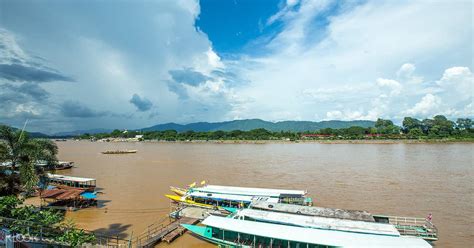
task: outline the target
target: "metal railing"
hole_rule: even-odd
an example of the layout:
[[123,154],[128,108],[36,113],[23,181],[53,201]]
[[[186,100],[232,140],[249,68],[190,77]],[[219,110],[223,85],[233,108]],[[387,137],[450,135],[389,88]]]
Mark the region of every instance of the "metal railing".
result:
[[147,246],[150,241],[150,240],[154,238],[159,234],[164,232],[170,222],[168,217],[163,217],[156,222],[148,226],[147,229],[135,238],[134,238],[132,243],[138,247]]
[[430,221],[426,219],[422,218],[410,217],[388,216],[383,216],[388,218],[390,224],[394,225],[400,233],[402,235],[411,236],[415,236],[420,237],[426,240],[434,241],[438,240],[438,230],[434,224]]

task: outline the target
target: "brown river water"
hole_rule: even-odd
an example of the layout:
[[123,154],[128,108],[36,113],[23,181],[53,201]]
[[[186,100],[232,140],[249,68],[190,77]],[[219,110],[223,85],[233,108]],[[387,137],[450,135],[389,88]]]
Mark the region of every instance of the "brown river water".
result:
[[[439,228],[440,240],[434,244],[438,247],[466,247],[474,244],[474,176],[473,156],[474,144],[406,144],[402,143],[388,144],[335,144],[301,143],[236,144],[192,143],[106,143],[79,141],[58,142],[60,160],[74,160],[77,167],[59,173],[71,175],[96,178],[101,191],[99,208],[93,208],[67,213],[81,228],[119,234],[126,238],[132,233],[136,235],[144,231],[146,227],[167,214],[171,202],[163,195],[169,193],[169,186],[182,186],[203,180],[212,184],[242,186],[296,189],[306,189],[317,206],[362,210],[380,214],[403,216],[426,217],[429,213],[433,213],[433,222]],[[170,245],[163,244],[158,247],[214,247],[186,233]],[[108,149],[137,149],[139,153],[124,155],[104,155],[100,152]]]

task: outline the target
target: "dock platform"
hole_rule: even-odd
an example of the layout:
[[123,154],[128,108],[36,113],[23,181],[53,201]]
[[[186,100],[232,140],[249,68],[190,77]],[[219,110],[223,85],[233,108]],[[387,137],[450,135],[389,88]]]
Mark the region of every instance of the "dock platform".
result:
[[152,225],[134,240],[134,247],[154,247],[158,242],[164,241],[169,243],[173,241],[184,233],[185,229],[181,227],[181,224],[195,224],[199,222],[199,219],[192,218],[186,217],[182,217],[166,224],[164,221]]
[[201,220],[203,220],[210,215],[225,216],[229,215],[225,211],[199,207],[193,206],[180,206],[179,208],[174,211],[170,213],[170,217],[173,218],[185,217],[190,218]]

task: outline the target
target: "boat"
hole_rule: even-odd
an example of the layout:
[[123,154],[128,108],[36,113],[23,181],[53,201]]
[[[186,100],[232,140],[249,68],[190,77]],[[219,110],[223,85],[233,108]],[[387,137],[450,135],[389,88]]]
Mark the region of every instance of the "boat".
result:
[[224,209],[230,211],[233,209],[244,208],[249,206],[252,201],[259,200],[265,200],[265,201],[277,203],[279,199],[275,198],[252,196],[232,195],[228,194],[218,194],[198,192],[191,192],[182,196],[172,195],[165,195],[166,197],[175,202],[180,203],[187,205],[203,207],[208,208],[213,208]]
[[171,186],[170,185],[170,190],[176,194],[176,195],[181,196],[185,195],[187,191],[187,190],[182,188]]
[[77,177],[55,174],[47,173],[45,177],[46,180],[48,184],[58,186],[66,186],[75,188],[79,188],[88,189],[88,191],[93,191],[96,187],[96,179],[92,178]]
[[303,226],[256,221],[239,218],[234,218],[215,216],[210,215],[201,223],[205,226],[182,224],[182,226],[200,238],[215,244],[226,247],[305,247],[309,248],[322,247],[421,247],[432,247],[429,243],[421,238],[397,235],[396,231],[386,226],[379,234],[375,228],[372,233],[356,232],[341,230],[334,230],[327,228],[310,228]]
[[60,170],[69,169],[73,167],[74,166],[74,162],[70,161],[59,161],[54,167],[55,170]]
[[312,203],[312,199],[306,196],[307,192],[303,190],[270,189],[264,188],[255,188],[211,185],[206,185],[201,187],[191,187],[186,190],[173,187],[169,188],[178,195],[164,195],[168,198],[175,202],[203,207],[213,208],[217,207],[236,208],[248,207],[252,201],[258,201],[256,200],[278,203],[291,203],[300,205]]
[[[438,240],[438,231],[436,226],[429,220],[425,218],[392,216],[386,215],[376,215],[365,211],[355,210],[348,210],[331,208],[300,206],[287,204],[267,202],[260,200],[255,200],[250,204],[249,208],[255,211],[260,211],[274,214],[268,214],[268,216],[275,216],[279,214],[283,214],[295,216],[305,216],[309,218],[320,218],[337,220],[341,221],[356,221],[371,224],[388,224],[393,226],[403,236],[411,236],[420,237],[430,242]],[[263,219],[259,217],[254,219]]]
[[137,153],[137,150],[109,150],[101,152],[103,154],[126,154]]
[[39,160],[37,161],[36,161],[35,165],[39,167],[43,167],[46,170],[60,170],[69,169],[75,166],[73,161],[66,161],[50,162],[43,160]]

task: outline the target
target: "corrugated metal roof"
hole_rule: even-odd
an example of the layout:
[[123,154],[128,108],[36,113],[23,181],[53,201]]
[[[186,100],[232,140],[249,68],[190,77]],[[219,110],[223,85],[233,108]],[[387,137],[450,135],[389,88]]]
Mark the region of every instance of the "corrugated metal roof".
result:
[[210,216],[203,221],[204,225],[215,227],[220,229],[259,236],[292,241],[332,246],[349,247],[400,247],[415,248],[432,247],[429,243],[420,238],[410,237],[398,237],[381,235],[354,233],[341,231],[316,229],[281,225],[241,220],[215,216]]
[[374,218],[369,212],[365,211],[353,210],[349,210],[330,208],[303,206],[288,204],[279,203],[275,204],[266,202],[266,201],[257,200],[252,202],[251,207],[255,209],[258,209],[270,211],[290,213],[296,213],[304,215],[325,217],[334,218],[353,220],[365,221],[370,222],[375,222]]
[[307,193],[303,190],[293,190],[279,189],[257,188],[239,187],[229,186],[209,185],[205,185],[207,186],[194,188],[191,190],[195,191],[213,193],[217,193],[237,195],[254,196],[280,197],[280,195],[288,195],[303,196]]
[[97,180],[93,178],[88,178],[78,177],[68,176],[56,174],[51,174],[49,173],[47,174],[48,178],[53,179],[66,181],[79,182],[89,182]]
[[235,215],[249,217],[256,220],[261,221],[305,227],[322,229],[335,230],[363,233],[368,233],[385,235],[400,236],[400,234],[393,225],[389,224],[359,221],[339,219],[337,218],[331,218],[312,216],[308,216],[293,214],[266,211],[251,209],[242,209]]

